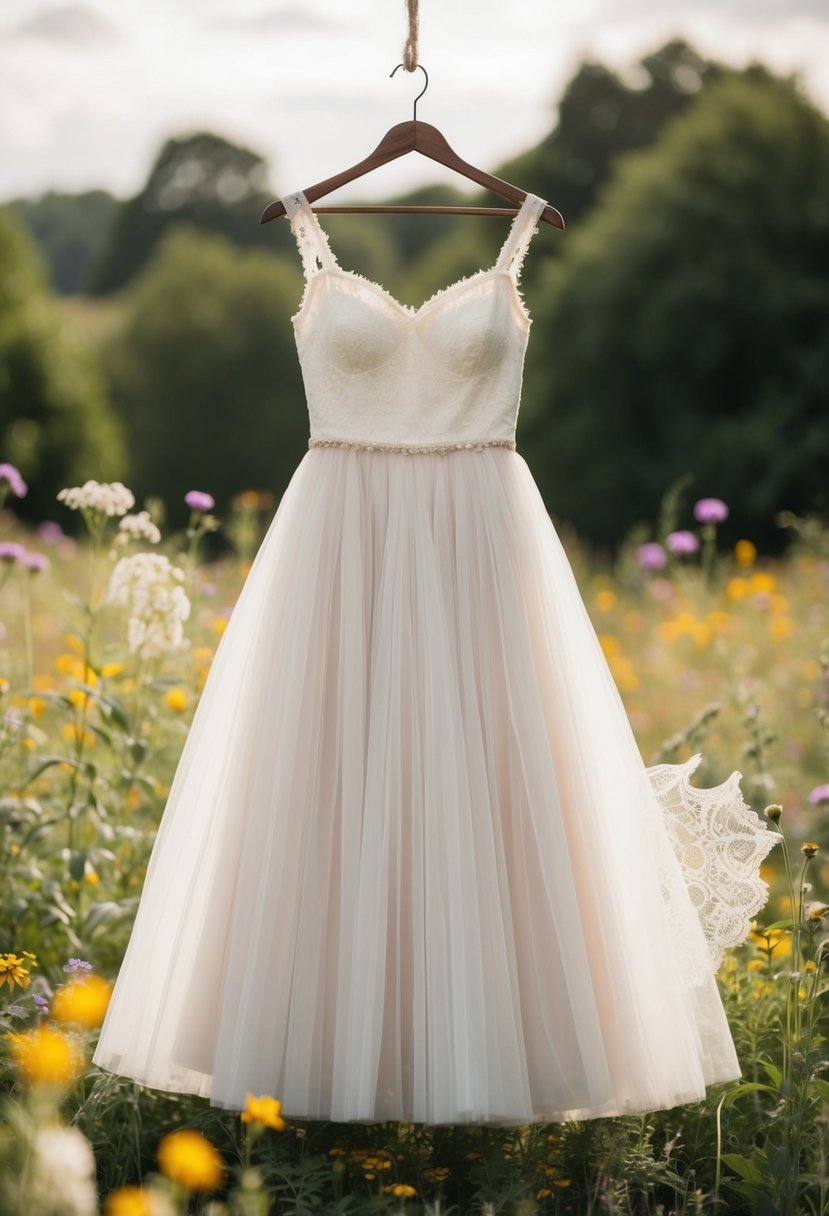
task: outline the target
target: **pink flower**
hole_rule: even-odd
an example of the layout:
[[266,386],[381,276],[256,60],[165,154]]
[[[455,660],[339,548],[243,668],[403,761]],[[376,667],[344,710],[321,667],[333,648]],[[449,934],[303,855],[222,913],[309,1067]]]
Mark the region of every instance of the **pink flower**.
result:
[[50,564],[49,560],[45,554],[35,551],[29,551],[25,552],[21,558],[21,563],[33,573],[39,572],[48,568]]
[[26,495],[28,487],[16,467],[9,463],[0,463],[0,479],[4,479],[8,484],[10,491],[18,497],[22,497]]
[[10,563],[23,558],[24,555],[27,551],[24,545],[17,542],[0,542],[0,559]]
[[192,509],[196,511],[203,512],[211,510],[215,506],[214,498],[208,493],[196,490],[190,490],[185,496],[185,503]]
[[689,554],[697,552],[699,548],[699,541],[696,535],[692,532],[688,530],[679,530],[671,532],[667,535],[666,540],[667,546],[673,553],[680,554]]
[[645,569],[658,569],[664,567],[667,561],[667,556],[663,547],[658,542],[648,542],[639,546],[638,552],[641,566]]
[[704,523],[716,523],[724,521],[728,517],[729,509],[721,499],[711,497],[698,500],[694,507],[694,515],[697,520]]

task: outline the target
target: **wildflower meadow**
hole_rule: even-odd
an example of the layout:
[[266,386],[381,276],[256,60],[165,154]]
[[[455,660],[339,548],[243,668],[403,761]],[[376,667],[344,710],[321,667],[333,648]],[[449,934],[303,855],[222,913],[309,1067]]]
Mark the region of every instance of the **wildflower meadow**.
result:
[[[815,517],[777,516],[787,540],[783,556],[766,557],[748,536],[726,547],[719,538],[730,506],[715,496],[690,500],[684,481],[669,488],[653,527],[638,526],[609,560],[590,555],[564,527],[561,537],[647,763],[681,762],[700,750],[705,758],[694,783],[713,787],[738,768],[744,797],[780,839],[761,869],[770,895],[744,944],[729,950],[716,976],[739,1055],[742,1079],[710,1088],[705,1101],[645,1115],[503,1129],[406,1124],[344,1125],[291,1119],[277,1093],[250,1093],[241,1113],[211,1108],[208,1100],[150,1089],[91,1065],[94,1046],[130,932],[165,798],[216,649],[274,508],[273,496],[252,490],[237,495],[223,519],[207,489],[188,492],[189,522],[176,533],[166,530],[164,501],[150,498],[139,512],[128,486],[92,481],[59,492],[52,519],[24,528],[14,509],[29,490],[17,467],[0,463],[0,864],[3,868],[0,907],[0,1212],[5,1216],[249,1216],[352,1213],[626,1214],[743,1213],[763,1216],[829,1213],[829,1091],[826,1006],[829,905],[829,530]],[[206,534],[219,533],[227,549],[208,561]]]

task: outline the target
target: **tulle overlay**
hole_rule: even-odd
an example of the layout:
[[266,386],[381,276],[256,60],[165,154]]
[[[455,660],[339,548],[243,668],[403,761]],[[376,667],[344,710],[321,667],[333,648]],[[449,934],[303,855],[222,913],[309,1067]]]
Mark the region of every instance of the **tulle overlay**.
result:
[[700,792],[688,780],[698,760],[646,769],[561,544],[528,468],[518,452],[495,447],[439,455],[314,448],[300,462],[249,573],[217,652],[181,757],[151,856],[135,924],[93,1061],[154,1088],[205,1095],[213,1106],[239,1110],[248,1092],[279,1097],[287,1116],[352,1121],[518,1124],[631,1113],[700,1100],[708,1085],[742,1075],[714,976],[723,948],[741,941],[768,892],[755,870],[778,837],[743,803],[735,774],[715,790]]

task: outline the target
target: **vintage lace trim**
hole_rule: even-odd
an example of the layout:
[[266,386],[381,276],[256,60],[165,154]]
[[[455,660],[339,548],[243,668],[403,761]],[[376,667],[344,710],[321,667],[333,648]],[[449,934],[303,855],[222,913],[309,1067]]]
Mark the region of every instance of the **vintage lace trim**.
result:
[[[759,866],[780,838],[744,801],[739,785],[742,774],[736,770],[720,785],[703,789],[690,784],[690,776],[702,759],[699,752],[682,764],[658,764],[646,770],[664,813],[664,823],[691,899],[703,928],[713,969],[719,968],[727,948],[741,944],[749,936],[751,918],[767,903],[769,886],[759,875]],[[663,873],[663,892],[670,901],[670,876]]]
[[492,266],[479,269],[436,291],[419,306],[412,306],[401,302],[383,285],[356,271],[341,267],[331,249],[329,237],[301,190],[283,198],[290,224],[297,240],[307,284],[297,311],[291,319],[296,321],[305,308],[311,281],[324,271],[331,271],[370,286],[405,314],[416,318],[434,302],[460,288],[497,274],[504,274],[511,278],[515,293],[515,302],[521,316],[528,324],[532,321],[519,286],[520,274],[525,256],[532,238],[539,230],[539,215],[546,203],[538,196],[528,193],[515,217],[496,261]]

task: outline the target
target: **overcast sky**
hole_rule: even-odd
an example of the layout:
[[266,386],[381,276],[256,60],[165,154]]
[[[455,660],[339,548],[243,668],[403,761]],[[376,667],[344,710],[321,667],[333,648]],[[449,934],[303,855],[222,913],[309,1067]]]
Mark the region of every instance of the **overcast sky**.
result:
[[[206,127],[267,157],[276,194],[282,195],[328,177],[366,156],[392,124],[409,117],[424,74],[389,73],[401,59],[406,30],[404,0],[293,0],[292,4],[263,0],[0,0],[0,200],[52,189],[75,191],[103,186],[124,197],[140,188],[164,138]],[[623,71],[672,36],[684,36],[703,53],[740,67],[756,57],[778,72],[798,71],[813,100],[829,114],[829,0],[629,0],[421,0],[420,60],[429,72],[429,89],[418,105],[418,117],[438,125],[458,154],[486,169],[534,143],[554,125],[557,96],[582,57],[593,56]],[[459,183],[458,176],[414,152],[335,192],[331,201],[390,192],[437,180]]]

